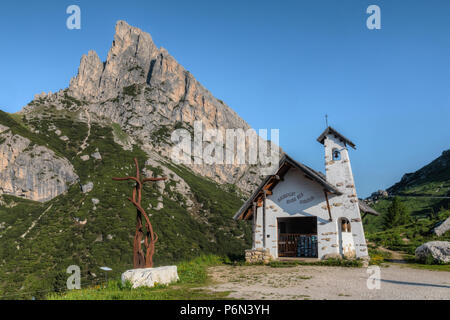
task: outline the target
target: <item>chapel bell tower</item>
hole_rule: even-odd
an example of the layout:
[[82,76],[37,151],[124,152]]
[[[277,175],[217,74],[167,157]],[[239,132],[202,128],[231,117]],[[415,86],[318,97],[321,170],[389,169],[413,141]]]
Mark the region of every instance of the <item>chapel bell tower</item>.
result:
[[356,149],[356,145],[329,125],[319,137],[317,141],[325,146],[325,160],[326,180],[340,191],[342,195],[334,196],[330,200],[332,220],[335,225],[335,229],[338,236],[339,248],[339,253],[344,256],[351,257],[363,257],[368,255],[361,218],[359,204],[349,157],[348,146]]
[[349,146],[356,149],[355,144],[331,127],[327,127],[327,129],[321,134],[317,140],[324,145],[325,151],[325,160],[326,180],[330,183],[338,188],[342,193],[348,193],[344,190],[354,188],[354,181],[347,147]]

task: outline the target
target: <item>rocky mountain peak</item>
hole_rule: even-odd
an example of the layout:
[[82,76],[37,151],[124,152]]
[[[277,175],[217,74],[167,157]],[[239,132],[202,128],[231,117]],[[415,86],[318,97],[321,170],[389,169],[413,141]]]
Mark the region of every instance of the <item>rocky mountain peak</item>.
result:
[[[139,142],[140,147],[152,158],[157,154],[169,159],[173,148],[169,136],[176,126],[192,130],[195,121],[201,121],[204,129],[219,129],[222,133],[227,129],[250,129],[250,126],[222,101],[216,98],[181,65],[163,48],[157,48],[149,34],[122,21],[117,21],[114,38],[105,62],[101,61],[95,51],[89,51],[87,55],[82,56],[77,74],[70,82],[69,88],[54,94],[40,95],[21,111],[30,119],[42,116],[42,108],[61,110],[82,114],[77,116],[82,121],[86,121],[88,113],[92,115],[89,119],[105,124],[116,123],[124,133],[130,137],[130,141]],[[255,170],[251,170],[249,165],[237,165],[226,166],[222,164],[200,165],[187,164],[194,172],[220,183],[234,184],[242,190],[251,191],[261,179]]]
[[116,25],[114,39],[111,47],[108,53],[106,62],[102,63],[96,53],[92,51],[82,57],[77,76],[71,80],[69,88],[69,93],[76,98],[92,102],[105,100],[116,97],[118,92],[124,87],[138,83],[144,83],[148,80],[151,67],[151,63],[159,53],[159,49],[154,44],[150,34],[144,32],[138,28],[130,26],[124,21],[118,21]]
[[[215,128],[219,126],[226,128],[249,128],[248,124],[244,121],[231,109],[215,97],[197,81],[191,73],[186,70],[163,48],[157,48],[149,34],[129,25],[124,21],[118,21],[116,25],[114,39],[105,62],[101,62],[97,54],[93,50],[82,56],[77,76],[72,79],[67,94],[91,105],[100,102],[117,99],[127,87],[133,86],[138,89],[135,94],[142,93],[145,86],[147,89],[145,99],[152,102],[140,107],[136,105],[134,109],[143,109],[146,114],[153,110],[161,108],[160,112],[166,117],[174,121],[183,121],[191,124],[196,120],[203,120],[206,128]],[[106,104],[100,112],[110,118],[110,105]],[[120,118],[114,121],[121,123]]]
[[77,76],[71,79],[69,88],[71,93],[76,97],[80,99],[87,100],[92,100],[96,98],[98,94],[99,85],[99,81],[101,77],[103,70],[103,64],[99,57],[95,51],[91,50],[88,54],[82,56]]

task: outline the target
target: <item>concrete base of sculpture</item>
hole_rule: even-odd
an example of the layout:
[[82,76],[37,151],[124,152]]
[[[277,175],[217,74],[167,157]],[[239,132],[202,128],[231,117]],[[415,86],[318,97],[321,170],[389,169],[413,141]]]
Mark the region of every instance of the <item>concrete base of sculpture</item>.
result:
[[128,270],[123,273],[121,277],[122,283],[129,281],[132,285],[133,288],[143,287],[152,287],[158,284],[169,284],[178,281],[179,279],[177,271],[177,266],[163,266],[165,267],[150,268],[134,269]]

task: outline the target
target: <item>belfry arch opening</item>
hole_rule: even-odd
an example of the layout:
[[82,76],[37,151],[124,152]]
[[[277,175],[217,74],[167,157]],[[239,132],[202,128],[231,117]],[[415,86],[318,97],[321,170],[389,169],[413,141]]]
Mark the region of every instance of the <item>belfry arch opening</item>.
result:
[[348,219],[346,218],[340,218],[340,226],[341,232],[351,232],[351,225]]
[[335,147],[332,151],[332,160],[335,161],[341,160],[341,152],[336,148]]

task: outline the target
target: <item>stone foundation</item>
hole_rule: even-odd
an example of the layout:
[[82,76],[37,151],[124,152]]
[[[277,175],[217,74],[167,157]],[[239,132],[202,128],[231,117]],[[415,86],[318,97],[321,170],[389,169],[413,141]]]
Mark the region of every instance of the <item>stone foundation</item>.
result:
[[273,258],[271,254],[269,249],[257,248],[259,249],[253,249],[245,250],[245,259],[247,263],[262,263],[266,264],[270,262]]

